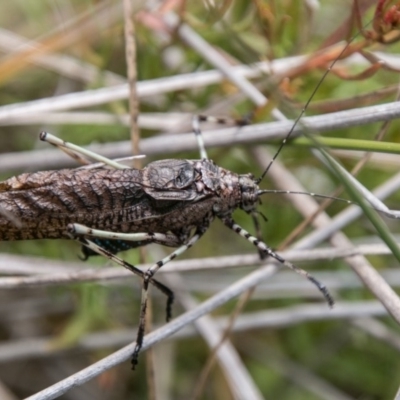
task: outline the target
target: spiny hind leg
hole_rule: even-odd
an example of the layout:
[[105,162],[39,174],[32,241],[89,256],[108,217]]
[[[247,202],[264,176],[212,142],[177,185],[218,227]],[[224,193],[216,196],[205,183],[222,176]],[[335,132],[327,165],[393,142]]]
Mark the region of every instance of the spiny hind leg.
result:
[[74,236],[94,237],[100,239],[118,240],[125,241],[151,243],[155,243],[171,247],[177,247],[182,245],[186,240],[188,236],[184,234],[180,236],[173,233],[150,233],[146,232],[132,233],[122,233],[90,228],[84,225],[74,223],[68,225],[67,229],[70,234]]
[[[138,276],[143,280],[145,279],[145,273],[131,264],[112,253],[106,250],[99,246],[89,239],[84,237],[76,236],[74,239],[84,246],[96,253],[103,256],[108,259],[113,261],[119,265],[127,269],[133,273]],[[171,319],[172,315],[172,306],[174,299],[174,293],[166,286],[158,281],[154,279],[150,279],[150,283],[152,284],[158,289],[165,295],[167,296],[166,313],[166,318],[167,322]]]
[[[71,238],[75,239],[94,252],[103,256],[115,262],[139,276],[145,281],[146,277],[145,273],[124,260],[120,258],[108,250],[99,246],[87,237],[92,237],[98,239],[105,239],[137,242],[151,243],[155,243],[171,247],[177,247],[182,245],[187,239],[187,235],[178,236],[172,233],[167,234],[155,233],[131,233],[127,234],[93,229],[80,224],[69,224],[67,228],[68,232],[71,236]],[[153,284],[167,296],[166,316],[166,320],[169,321],[172,315],[172,305],[174,297],[173,292],[164,285],[157,281],[152,279],[146,279],[151,283]]]

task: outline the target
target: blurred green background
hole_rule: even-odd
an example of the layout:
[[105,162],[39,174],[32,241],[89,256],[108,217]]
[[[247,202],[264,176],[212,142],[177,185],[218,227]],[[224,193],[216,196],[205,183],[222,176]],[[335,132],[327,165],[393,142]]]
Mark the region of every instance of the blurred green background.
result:
[[[171,2],[134,4],[135,15],[138,81],[145,81],[210,70],[212,66],[175,34],[164,29],[163,19],[168,11],[176,13],[234,66],[300,55],[315,55],[324,48],[349,38],[358,30],[352,1],[233,1]],[[0,382],[10,399],[26,397],[80,370],[123,346],[114,337],[137,325],[140,290],[140,283],[134,279],[124,282],[74,284],[0,291]],[[399,326],[387,315],[368,323],[374,315],[359,314],[346,319],[302,321],[232,333],[231,340],[264,399],[393,399],[399,384]],[[18,1],[0,3],[0,106],[66,95],[121,84],[127,80],[122,2],[85,0]],[[307,64],[287,76],[261,76],[253,82],[270,100],[270,106],[258,110],[227,80],[211,85],[153,94],[139,99],[141,115],[156,116],[161,123],[171,112],[184,117],[200,113],[238,118],[254,113],[253,122],[271,121],[270,110],[276,106],[290,118],[297,116],[332,61],[327,55],[316,67]],[[36,122],[23,115],[13,122],[0,122],[0,160],[22,154],[29,166],[30,151],[39,151],[49,146],[38,141],[39,131],[46,130],[78,145],[101,144],[130,140],[129,127],[118,120],[129,113],[128,100],[122,99],[71,111],[106,113],[116,119],[101,125],[90,115],[85,123],[68,122],[68,113],[59,124],[51,120],[52,112],[38,113]],[[311,102],[307,116],[395,100],[398,81],[398,72],[382,68],[373,75],[356,80],[342,79],[345,75],[356,76],[369,66],[350,63],[340,65],[341,78],[334,73],[328,75]],[[192,332],[188,337],[164,342],[157,346],[155,371],[158,399],[188,399],[210,352],[200,336]],[[143,354],[139,367],[133,374],[125,363],[66,393],[62,399],[105,399],[150,398],[150,385],[146,377],[146,359]],[[303,278],[283,272],[278,290],[261,289],[245,307],[244,315],[258,311],[295,312],[294,306],[321,303],[318,291],[307,282],[298,291],[295,284]],[[289,144],[278,158],[309,191],[329,195],[338,184],[337,179],[305,148]],[[261,223],[263,240],[276,249],[303,219],[289,201],[278,195],[264,196],[260,210],[268,220]],[[374,296],[359,284],[342,259],[321,262],[304,262],[300,265],[309,271],[315,269],[330,282],[339,282],[331,288],[337,301],[356,302],[367,308]],[[79,261],[79,244],[67,241],[0,242],[0,252],[54,260],[75,262],[77,267],[112,265],[97,257],[86,264]],[[238,254],[254,254],[254,247],[216,221],[198,244],[181,257],[196,258]],[[263,169],[254,158],[251,145],[229,145],[208,149],[209,155],[217,164],[235,172],[261,175]],[[247,273],[248,267],[229,270],[197,272],[183,275],[189,290],[200,301]],[[367,164],[358,176],[369,189],[383,182],[399,170],[396,161],[386,163],[381,160]],[[211,371],[201,399],[235,399],[218,364]],[[343,230],[356,244],[376,242],[375,230],[366,219],[360,219]],[[377,124],[327,132],[328,137],[345,138],[374,140],[382,125]],[[391,275],[393,286],[398,286],[397,263],[391,256],[372,256],[368,259],[379,270]],[[191,131],[187,122],[177,130],[141,129],[141,138]],[[166,158],[199,158],[197,150],[148,156],[144,162]],[[154,293],[153,318],[156,326],[164,322],[164,299]],[[361,18],[364,24],[373,18],[375,1],[359,1]],[[375,43],[362,49],[398,54],[400,44],[396,42],[389,45]],[[242,211],[233,216],[241,226],[254,233],[252,219]],[[1,179],[36,169],[34,168],[0,168]],[[392,122],[385,136],[386,141],[399,142],[398,122]],[[146,262],[157,261],[161,250],[150,246],[146,252]],[[61,69],[72,60],[91,76]],[[341,152],[340,159],[349,170],[355,165],[357,158]],[[82,338],[93,339],[96,332],[103,334],[101,344],[83,346]],[[229,315],[236,303],[230,302],[215,312],[214,316]],[[138,250],[123,253],[124,258],[133,263],[139,263]],[[375,335],[362,327],[378,322],[383,334]],[[345,207],[335,202],[326,212],[333,216]],[[399,195],[394,195],[385,203],[392,208],[397,208]],[[398,222],[388,221],[392,234],[398,233]],[[265,143],[273,154],[280,142]],[[267,177],[261,187],[272,188],[274,183]],[[43,350],[39,349],[32,339],[43,339]],[[44,57],[53,57],[54,67],[45,64]],[[174,316],[184,311],[177,303]],[[349,47],[364,41],[361,35]],[[23,50],[23,43],[33,47]]]

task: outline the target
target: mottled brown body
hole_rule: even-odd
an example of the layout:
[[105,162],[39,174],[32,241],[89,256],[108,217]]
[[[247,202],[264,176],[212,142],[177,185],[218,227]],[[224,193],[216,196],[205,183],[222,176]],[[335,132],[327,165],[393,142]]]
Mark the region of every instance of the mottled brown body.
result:
[[[250,201],[253,208],[258,187],[250,175],[238,175],[217,166],[211,160],[162,160],[151,163],[142,170],[131,169],[113,170],[103,168],[91,169],[70,169],[22,174],[0,183],[0,240],[46,239],[69,238],[67,224],[78,223],[91,228],[123,233],[149,232],[174,233],[182,244],[187,239],[191,229],[204,223],[209,224],[214,217],[229,214],[237,207],[245,208]],[[251,197],[242,187],[251,185]],[[15,218],[21,223],[18,227]],[[174,247],[180,243],[171,243]]]
[[[138,362],[138,356],[143,344],[149,284],[153,284],[167,296],[167,321],[171,316],[171,307],[174,297],[173,292],[154,278],[155,273],[163,266],[187,250],[202,237],[215,217],[219,218],[226,226],[256,246],[262,258],[269,256],[306,277],[316,285],[331,306],[333,300],[326,288],[310,275],[279,256],[263,242],[236,224],[232,218],[233,211],[239,207],[254,217],[259,198],[265,191],[259,190],[258,181],[250,174],[238,175],[215,165],[211,160],[205,158],[201,160],[162,160],[151,163],[142,170],[130,169],[85,168],[23,174],[0,183],[0,240],[44,239],[72,238],[81,243],[84,257],[100,254],[118,263],[143,279],[139,327],[131,362],[133,370]],[[122,250],[145,245],[151,243],[157,243],[176,248],[173,252],[153,265],[144,272],[114,255]],[[41,138],[45,139],[48,134],[42,133]],[[56,143],[61,146],[67,146],[64,142]],[[123,233],[131,234],[124,237]]]

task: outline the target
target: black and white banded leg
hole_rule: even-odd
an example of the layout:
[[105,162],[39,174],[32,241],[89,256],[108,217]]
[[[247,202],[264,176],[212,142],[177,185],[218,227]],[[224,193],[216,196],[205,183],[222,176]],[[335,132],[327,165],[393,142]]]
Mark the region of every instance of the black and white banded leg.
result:
[[187,243],[183,245],[161,260],[156,263],[146,271],[144,272],[144,276],[142,290],[142,294],[140,316],[139,326],[137,335],[136,344],[132,357],[131,363],[134,370],[138,362],[138,357],[143,344],[143,340],[145,332],[145,324],[147,305],[149,285],[157,271],[166,264],[183,253],[191,247],[200,239],[207,229],[209,225],[205,225],[202,227],[197,229],[194,235],[189,239]]
[[201,159],[208,159],[208,156],[205,148],[203,136],[200,127],[200,122],[207,120],[202,116],[198,115],[194,115],[192,119],[192,126],[193,132],[195,135],[198,145]]
[[276,253],[263,242],[253,236],[239,225],[235,223],[233,219],[229,217],[224,217],[226,218],[221,218],[222,222],[229,228],[238,234],[246,239],[263,252],[268,256],[272,257],[283,265],[289,268],[299,274],[303,276],[313,283],[323,295],[327,302],[330,307],[334,306],[334,301],[326,286],[320,282],[314,277],[306,271],[298,267],[292,263],[284,259]]
[[205,148],[203,136],[200,127],[200,123],[207,122],[214,123],[220,125],[226,125],[230,122],[233,122],[235,126],[240,127],[248,124],[249,122],[248,118],[243,119],[239,120],[233,120],[229,118],[223,117],[218,117],[203,115],[194,115],[192,119],[192,129],[197,141],[200,153],[200,159],[208,159],[207,152]]

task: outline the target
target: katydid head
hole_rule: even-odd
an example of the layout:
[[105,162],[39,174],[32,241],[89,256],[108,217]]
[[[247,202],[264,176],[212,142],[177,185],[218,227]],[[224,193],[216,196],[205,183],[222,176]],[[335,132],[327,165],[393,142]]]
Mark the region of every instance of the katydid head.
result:
[[257,204],[258,206],[259,200],[259,194],[260,190],[256,180],[252,174],[244,174],[239,176],[239,186],[241,194],[241,198],[239,206],[243,210],[248,213],[253,213],[256,209]]

